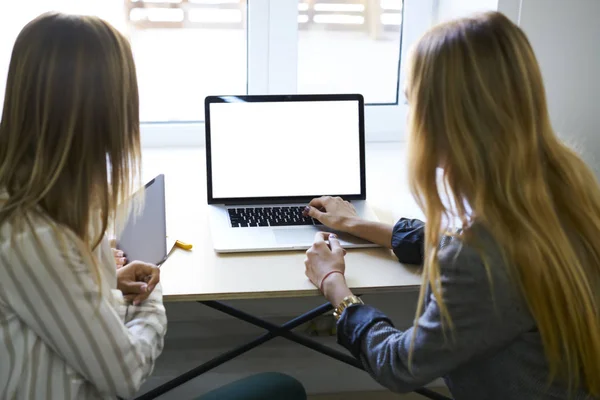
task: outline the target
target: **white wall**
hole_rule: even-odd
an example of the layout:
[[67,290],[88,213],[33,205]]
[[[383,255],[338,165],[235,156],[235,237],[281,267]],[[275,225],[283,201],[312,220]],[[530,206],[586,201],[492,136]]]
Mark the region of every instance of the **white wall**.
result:
[[553,126],[562,138],[580,151],[587,162],[600,177],[600,0],[520,0],[500,0],[500,9],[519,23],[529,37],[542,68]]
[[439,5],[437,18],[438,22],[467,15],[475,12],[496,9],[502,12],[520,25],[528,35],[541,66],[547,94],[551,118],[554,128],[563,139],[581,153],[584,158],[600,178],[600,0],[438,0]]

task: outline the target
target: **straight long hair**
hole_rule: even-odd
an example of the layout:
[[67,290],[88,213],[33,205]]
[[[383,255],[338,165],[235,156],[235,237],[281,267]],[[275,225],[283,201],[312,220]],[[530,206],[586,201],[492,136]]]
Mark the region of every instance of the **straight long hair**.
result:
[[[440,307],[445,326],[452,327],[452,320],[443,300],[437,244],[450,225],[446,222],[459,218],[464,229],[461,239],[477,248],[476,238],[470,235],[469,227],[472,221],[488,230],[504,253],[509,275],[522,294],[537,325],[550,369],[550,382],[559,377],[566,381],[570,389],[583,386],[594,396],[600,396],[600,193],[597,179],[579,156],[561,142],[551,126],[541,72],[532,48],[524,32],[501,13],[492,12],[439,25],[428,32],[414,48],[406,91],[409,103],[410,181],[412,190],[427,218],[423,285],[420,296],[417,316],[421,315],[426,287],[430,287]],[[438,184],[436,170],[443,166],[443,191]],[[454,207],[445,206],[440,193],[445,191]]]
[[31,225],[33,216],[44,218],[57,232],[73,236],[89,256],[101,241],[114,217],[117,206],[130,196],[140,170],[139,101],[135,66],[130,46],[126,38],[108,23],[96,17],[48,13],[40,16],[25,26],[16,40],[10,62],[0,129],[0,188],[8,193],[8,198],[0,207],[0,226],[10,222],[13,232]]

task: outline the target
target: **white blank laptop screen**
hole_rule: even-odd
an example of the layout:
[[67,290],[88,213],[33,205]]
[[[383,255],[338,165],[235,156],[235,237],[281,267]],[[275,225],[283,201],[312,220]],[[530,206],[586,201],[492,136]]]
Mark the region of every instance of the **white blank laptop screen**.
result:
[[357,195],[361,192],[359,122],[359,101],[290,101],[286,102],[242,102],[210,104],[211,143],[213,198],[289,197],[318,195],[322,194]]

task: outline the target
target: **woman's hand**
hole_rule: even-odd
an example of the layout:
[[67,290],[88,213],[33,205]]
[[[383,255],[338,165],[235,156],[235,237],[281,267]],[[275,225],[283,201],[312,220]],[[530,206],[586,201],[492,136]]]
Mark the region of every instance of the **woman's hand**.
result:
[[138,305],[145,300],[146,300],[160,280],[160,271],[158,267],[154,265],[138,261],[134,261],[124,266],[117,271],[118,283],[117,288],[123,293],[124,297],[127,301],[133,302],[134,305]]
[[339,197],[324,196],[319,198],[313,199],[305,209],[304,214],[316,219],[328,227],[338,231],[347,232],[351,229],[351,225],[355,222],[360,219],[353,205]]
[[338,197],[332,197],[327,196],[313,199],[305,209],[304,214],[316,219],[331,229],[351,234],[358,237],[391,249],[392,245],[393,226],[383,223],[371,221],[360,218],[352,204]]
[[115,248],[112,248],[114,258],[116,263],[117,269],[121,268],[127,263],[127,259],[126,259],[124,254],[123,251],[119,250]]
[[[351,294],[346,284],[344,276],[345,270],[345,264],[344,257],[346,253],[340,244],[336,236],[328,233],[320,232],[316,235],[314,244],[307,252],[305,261],[306,275],[314,285],[318,287],[332,304],[336,307],[347,296]],[[329,239],[329,246],[324,240]]]

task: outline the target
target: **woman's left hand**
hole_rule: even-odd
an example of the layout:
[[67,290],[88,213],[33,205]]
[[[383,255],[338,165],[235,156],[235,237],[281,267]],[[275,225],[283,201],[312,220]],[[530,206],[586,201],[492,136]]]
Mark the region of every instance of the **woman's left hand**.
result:
[[127,265],[117,271],[117,287],[123,294],[125,299],[131,302],[135,305],[139,305],[146,300],[160,280],[160,271],[158,267],[154,265],[138,261],[135,261]]
[[[313,284],[323,291],[325,296],[333,303],[337,302],[337,298],[336,293],[344,292],[348,291],[347,287],[343,278],[345,273],[345,262],[344,257],[346,252],[341,246],[337,237],[333,234],[322,232],[316,234],[314,245],[307,251],[305,260],[306,274]],[[331,282],[335,286],[330,291],[328,284]],[[329,239],[329,246],[324,240]]]

